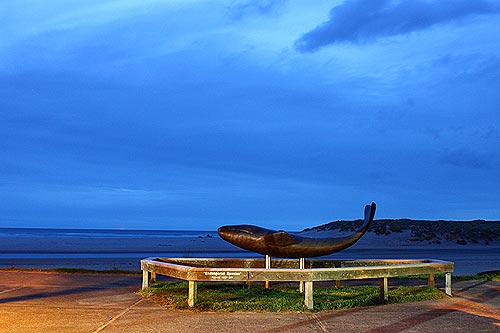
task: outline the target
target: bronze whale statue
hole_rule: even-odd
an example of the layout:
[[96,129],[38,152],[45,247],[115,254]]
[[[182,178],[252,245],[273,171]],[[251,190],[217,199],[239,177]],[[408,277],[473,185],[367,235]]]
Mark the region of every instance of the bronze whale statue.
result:
[[279,231],[271,230],[252,225],[243,225],[223,226],[218,229],[218,234],[225,240],[241,248],[262,254],[282,258],[307,258],[328,255],[344,249],[352,245],[359,240],[368,229],[374,218],[376,208],[376,204],[372,201],[372,205],[365,205],[364,216],[364,221],[361,227],[354,233],[348,236],[333,238],[315,238],[292,235],[284,231]]

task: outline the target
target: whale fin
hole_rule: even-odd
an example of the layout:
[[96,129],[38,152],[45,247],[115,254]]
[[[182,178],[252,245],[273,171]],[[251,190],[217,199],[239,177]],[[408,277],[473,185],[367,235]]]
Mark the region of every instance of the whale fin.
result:
[[290,245],[295,244],[297,243],[297,239],[295,237],[284,231],[277,231],[279,232],[272,233],[262,237],[265,241],[266,243],[270,245],[281,246],[286,246]]

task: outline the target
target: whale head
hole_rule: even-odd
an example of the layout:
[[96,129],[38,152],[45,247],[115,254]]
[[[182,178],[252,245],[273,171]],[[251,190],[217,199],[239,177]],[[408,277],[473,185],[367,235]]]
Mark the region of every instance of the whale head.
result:
[[252,225],[231,225],[229,226],[223,226],[218,229],[218,233],[220,237],[229,242],[233,244],[239,244],[249,242],[254,242],[259,238],[268,235],[273,232],[271,230]]

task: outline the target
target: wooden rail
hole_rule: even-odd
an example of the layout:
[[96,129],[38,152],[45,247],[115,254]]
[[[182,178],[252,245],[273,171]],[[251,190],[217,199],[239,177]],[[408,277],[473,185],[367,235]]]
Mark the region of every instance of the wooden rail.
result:
[[220,282],[241,281],[248,283],[252,281],[296,281],[302,284],[301,290],[305,295],[305,306],[309,309],[313,309],[313,281],[335,281],[338,286],[341,280],[381,278],[380,294],[383,299],[388,300],[388,278],[416,275],[428,275],[428,286],[434,288],[434,273],[445,273],[445,293],[452,296],[451,275],[454,269],[454,262],[427,259],[417,260],[308,260],[274,259],[270,265],[268,260],[260,259],[233,259],[211,258],[160,258],[152,257],[141,260],[141,268],[143,272],[142,289],[147,288],[151,281],[155,281],[158,274],[189,281],[188,300],[189,306],[195,306],[197,298],[197,282],[204,281]]

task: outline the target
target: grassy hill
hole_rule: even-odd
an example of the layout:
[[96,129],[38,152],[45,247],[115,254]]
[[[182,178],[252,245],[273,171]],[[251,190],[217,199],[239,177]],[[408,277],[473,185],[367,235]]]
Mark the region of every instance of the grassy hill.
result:
[[[490,245],[490,243],[500,240],[500,221],[487,221],[483,220],[463,221],[451,221],[439,220],[435,221],[427,220],[395,219],[383,219],[379,220],[374,220],[368,231],[377,235],[386,236],[395,233],[406,233],[408,242],[438,244],[445,242],[454,242],[460,245],[475,244],[481,244]],[[354,232],[362,224],[362,220],[347,221],[342,220],[307,229],[303,231],[323,231]]]

